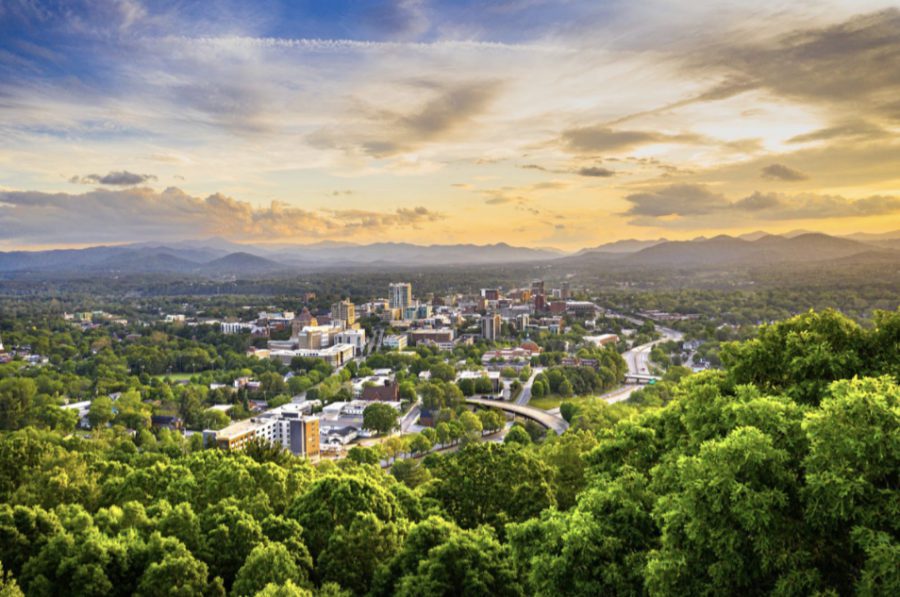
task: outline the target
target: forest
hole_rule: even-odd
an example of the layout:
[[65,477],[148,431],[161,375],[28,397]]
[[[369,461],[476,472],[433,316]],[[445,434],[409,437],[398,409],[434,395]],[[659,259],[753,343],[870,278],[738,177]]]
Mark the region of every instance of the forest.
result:
[[[460,450],[397,461],[387,471],[366,448],[357,448],[343,461],[313,464],[260,444],[238,454],[203,448],[166,432],[144,443],[118,426],[96,431],[92,437],[75,436],[37,415],[29,425],[0,435],[0,594],[5,595],[683,595],[895,595],[900,593],[900,312],[878,312],[866,328],[833,311],[807,313],[760,328],[754,338],[722,345],[723,370],[675,376],[662,383],[656,399],[613,405],[586,402],[571,417],[570,431],[535,442],[515,426],[502,444],[462,440]],[[4,409],[16,403],[15,389],[4,384]]]

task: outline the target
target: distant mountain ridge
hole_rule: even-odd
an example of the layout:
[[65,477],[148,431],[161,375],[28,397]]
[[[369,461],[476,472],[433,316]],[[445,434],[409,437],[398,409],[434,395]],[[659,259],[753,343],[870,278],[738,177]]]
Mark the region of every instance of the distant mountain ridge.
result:
[[621,255],[600,251],[583,253],[575,257],[561,260],[567,262],[594,260],[605,263],[614,262],[632,266],[711,267],[730,265],[744,266],[841,260],[865,255],[870,258],[888,262],[895,260],[900,264],[900,252],[891,248],[818,233],[804,233],[791,237],[767,234],[762,235],[752,234],[749,239],[721,235],[711,238],[702,238],[689,241],[670,241],[656,244],[628,254]]
[[123,274],[162,273],[219,276],[224,275],[250,276],[295,271],[316,271],[321,269],[370,267],[375,268],[544,263],[565,266],[576,266],[603,263],[634,267],[717,267],[733,265],[743,266],[840,260],[847,262],[874,261],[881,263],[900,262],[900,234],[856,235],[857,239],[798,231],[784,235],[774,235],[759,231],[736,237],[723,235],[686,241],[654,240],[622,240],[568,254],[555,249],[518,247],[503,243],[491,244],[421,245],[388,242],[365,245],[325,241],[309,245],[254,245],[235,243],[221,238],[167,243],[141,243],[123,246],[101,246],[78,249],[0,252],[0,273],[69,274],[84,272],[95,274]]

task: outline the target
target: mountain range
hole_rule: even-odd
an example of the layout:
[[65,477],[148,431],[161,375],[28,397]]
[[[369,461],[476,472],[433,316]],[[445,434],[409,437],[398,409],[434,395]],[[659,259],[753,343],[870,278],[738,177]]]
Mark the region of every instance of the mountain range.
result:
[[568,254],[554,249],[518,247],[502,243],[487,245],[460,244],[423,246],[406,243],[379,243],[364,245],[327,241],[309,245],[256,245],[240,244],[219,238],[162,243],[141,243],[118,246],[101,246],[78,249],[0,252],[0,274],[125,274],[162,273],[209,276],[253,276],[337,268],[366,267],[378,268],[531,263],[557,264],[563,267],[605,263],[631,267],[672,267],[701,268],[847,260],[900,264],[900,233],[872,235],[862,234],[839,237],[804,231],[780,235],[757,232],[735,237],[724,235],[687,241],[672,241],[664,239],[618,241]]

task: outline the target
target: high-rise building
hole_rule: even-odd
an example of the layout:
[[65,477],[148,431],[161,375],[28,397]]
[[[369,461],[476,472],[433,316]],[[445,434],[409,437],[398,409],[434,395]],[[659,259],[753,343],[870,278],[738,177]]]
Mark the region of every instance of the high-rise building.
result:
[[531,289],[532,295],[545,295],[544,284],[544,280],[535,280],[532,282]]
[[570,284],[567,280],[561,283],[561,299],[565,300],[569,299],[571,295]]
[[389,305],[391,309],[404,309],[412,304],[411,284],[407,283],[391,283],[389,287]]
[[345,327],[349,327],[353,326],[356,320],[355,313],[355,305],[350,301],[346,299],[333,304],[331,308],[332,321],[339,321],[344,323]]
[[281,412],[236,422],[218,431],[204,432],[215,438],[215,443],[219,448],[229,450],[242,450],[248,442],[256,440],[279,446],[294,454],[314,458],[319,457],[319,418],[312,416],[302,416],[297,413]]
[[481,320],[482,335],[485,340],[495,341],[501,337],[501,326],[502,320],[500,314],[489,314],[484,316]]

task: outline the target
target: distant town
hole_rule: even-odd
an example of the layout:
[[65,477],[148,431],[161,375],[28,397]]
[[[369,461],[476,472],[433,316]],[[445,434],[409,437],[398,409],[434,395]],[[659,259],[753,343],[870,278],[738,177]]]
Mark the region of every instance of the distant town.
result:
[[[696,353],[702,341],[683,341],[683,333],[662,325],[695,317],[655,310],[626,315],[591,301],[583,290],[575,292],[567,282],[551,289],[540,279],[518,288],[482,288],[478,294],[417,297],[410,282],[389,283],[385,296],[356,304],[343,297],[326,310],[303,306],[299,312],[268,310],[237,318],[203,317],[185,304],[185,313],[159,313],[154,321],[135,321],[102,311],[65,312],[62,319],[86,333],[106,327],[121,331],[112,336],[137,350],[145,339],[137,329],[158,326],[249,338],[246,357],[270,366],[259,374],[246,369],[212,378],[208,364],[194,364],[195,372],[157,373],[150,383],[186,387],[205,383],[207,412],[192,416],[164,401],[145,398],[150,425],[194,438],[204,446],[237,451],[252,443],[266,443],[311,459],[345,457],[352,446],[373,446],[391,437],[424,436],[424,451],[447,448],[462,439],[502,440],[515,423],[536,436],[566,431],[572,419],[562,404],[579,396],[598,395],[610,403],[628,400],[634,391],[657,382],[673,362],[697,372],[711,365]],[[77,414],[77,428],[88,433],[95,425],[112,425],[122,392],[112,392],[102,400],[71,401],[61,408]],[[20,360],[29,366],[47,365],[48,358],[26,344],[1,349],[0,362]],[[313,304],[316,293],[307,293],[302,302]]]

